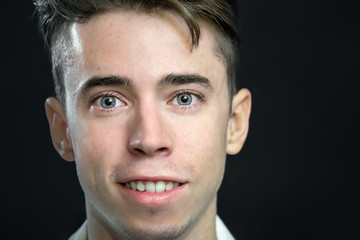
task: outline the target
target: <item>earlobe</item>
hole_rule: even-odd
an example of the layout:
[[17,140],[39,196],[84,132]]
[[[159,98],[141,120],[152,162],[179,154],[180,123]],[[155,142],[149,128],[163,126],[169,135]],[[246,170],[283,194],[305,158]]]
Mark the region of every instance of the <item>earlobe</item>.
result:
[[233,97],[232,108],[232,112],[229,121],[227,135],[227,153],[231,155],[237,154],[241,149],[246,139],[248,131],[249,125],[249,121],[251,109],[251,95],[249,89],[242,89]]
[[67,122],[64,110],[62,104],[55,98],[51,97],[46,100],[45,104],[45,108],[46,114],[49,124],[52,141],[55,148],[62,158],[68,161],[74,161],[74,155],[70,136]]

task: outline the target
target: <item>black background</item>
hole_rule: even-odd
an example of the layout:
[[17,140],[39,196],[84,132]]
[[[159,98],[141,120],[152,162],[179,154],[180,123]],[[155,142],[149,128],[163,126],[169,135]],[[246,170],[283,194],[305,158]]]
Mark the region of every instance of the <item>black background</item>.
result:
[[[243,44],[241,52],[240,86],[249,88],[253,95],[253,108],[248,139],[241,153],[228,159],[226,174],[219,195],[218,213],[237,239],[358,239],[359,183],[358,179],[359,159],[359,100],[359,54],[360,34],[359,7],[355,1],[312,1],[290,0],[286,1],[244,0],[238,2],[239,20],[243,37]],[[31,1],[6,1],[2,3],[1,26],[1,121],[1,206],[1,239],[65,239],[79,227],[85,218],[83,193],[78,183],[74,164],[66,162],[60,158],[53,148],[44,111],[44,101],[53,91],[49,59],[41,37],[37,30],[37,18],[32,16],[34,9]]]

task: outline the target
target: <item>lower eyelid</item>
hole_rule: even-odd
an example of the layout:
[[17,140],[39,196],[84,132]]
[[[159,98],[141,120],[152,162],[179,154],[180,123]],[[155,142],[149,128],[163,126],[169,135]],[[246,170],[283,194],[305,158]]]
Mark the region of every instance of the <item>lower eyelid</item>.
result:
[[125,103],[124,105],[116,106],[112,108],[109,108],[107,109],[100,106],[98,106],[94,104],[93,103],[90,107],[90,112],[95,113],[93,114],[104,115],[111,114],[122,111],[122,110],[125,106]]
[[197,103],[185,106],[177,105],[174,106],[179,110],[177,111],[185,111],[183,112],[192,111],[196,111],[200,106],[199,107],[200,102],[197,102]]

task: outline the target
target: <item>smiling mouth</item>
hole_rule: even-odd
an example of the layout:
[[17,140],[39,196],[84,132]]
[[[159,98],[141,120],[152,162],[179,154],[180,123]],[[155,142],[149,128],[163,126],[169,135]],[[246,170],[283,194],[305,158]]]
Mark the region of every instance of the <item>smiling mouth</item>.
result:
[[142,181],[140,180],[136,181],[132,181],[120,184],[132,190],[136,191],[154,193],[159,193],[167,191],[169,191],[182,185],[182,183],[175,182],[171,181],[155,181],[157,182],[151,181]]

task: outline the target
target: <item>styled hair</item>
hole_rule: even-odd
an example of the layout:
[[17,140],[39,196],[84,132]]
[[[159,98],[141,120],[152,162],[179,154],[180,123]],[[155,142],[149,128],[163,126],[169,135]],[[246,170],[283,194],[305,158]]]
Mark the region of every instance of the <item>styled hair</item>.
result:
[[64,106],[65,104],[64,70],[66,61],[72,58],[71,50],[63,49],[65,45],[59,43],[70,44],[68,32],[70,25],[75,22],[85,22],[93,16],[116,9],[132,10],[146,13],[170,10],[175,12],[181,16],[185,21],[189,29],[193,48],[198,46],[200,38],[200,28],[198,23],[200,20],[211,24],[215,29],[215,40],[216,48],[227,69],[227,79],[230,98],[236,93],[236,68],[238,57],[238,49],[240,41],[234,13],[230,4],[225,0],[33,0],[35,6],[38,14],[40,31],[44,37],[45,43],[50,48],[52,63],[52,71],[54,80],[56,96]]

